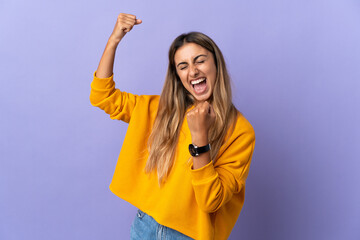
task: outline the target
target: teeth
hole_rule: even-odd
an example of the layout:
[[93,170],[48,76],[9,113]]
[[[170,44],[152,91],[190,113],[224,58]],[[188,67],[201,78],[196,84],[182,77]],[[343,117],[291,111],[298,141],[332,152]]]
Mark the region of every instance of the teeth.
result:
[[201,79],[191,81],[191,84],[194,85],[199,83],[205,80],[205,78],[201,78]]

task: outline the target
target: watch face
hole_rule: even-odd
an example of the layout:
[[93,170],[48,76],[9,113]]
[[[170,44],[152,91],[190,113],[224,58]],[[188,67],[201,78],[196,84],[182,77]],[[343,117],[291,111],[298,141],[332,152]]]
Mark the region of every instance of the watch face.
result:
[[197,156],[198,154],[194,145],[192,144],[190,144],[189,147],[189,151],[192,156]]

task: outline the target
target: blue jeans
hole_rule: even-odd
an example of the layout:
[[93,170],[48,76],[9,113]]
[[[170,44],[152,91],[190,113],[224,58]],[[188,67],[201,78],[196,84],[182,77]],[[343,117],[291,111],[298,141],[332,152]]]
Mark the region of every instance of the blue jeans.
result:
[[134,220],[131,226],[130,239],[133,240],[191,240],[193,239],[175,230],[159,224],[152,217],[138,209],[137,215]]

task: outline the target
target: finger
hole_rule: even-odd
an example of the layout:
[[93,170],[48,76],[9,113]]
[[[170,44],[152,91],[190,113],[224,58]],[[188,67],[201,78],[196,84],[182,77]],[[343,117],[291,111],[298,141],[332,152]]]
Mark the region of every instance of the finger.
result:
[[131,30],[133,26],[129,24],[126,24],[122,26],[122,30],[124,30],[126,32],[132,31]]
[[119,14],[119,17],[126,19],[124,18],[128,19],[132,19],[135,20],[136,18],[136,16],[132,14],[128,14],[123,13]]
[[134,15],[122,15],[120,14],[118,18],[118,20],[122,23],[126,23],[130,24],[135,25],[136,21],[136,16]]
[[133,28],[134,24],[130,23],[123,23],[122,25],[128,29],[129,30],[131,30]]
[[136,20],[134,19],[122,19],[121,22],[126,24],[135,25]]
[[202,106],[205,106],[203,107],[208,108],[209,104],[210,105],[208,101],[204,101],[202,104]]
[[127,21],[131,22],[133,25],[137,25],[142,23],[142,20],[140,19],[136,19],[136,16],[134,15],[127,15],[126,17],[125,15],[123,19],[126,21]]
[[190,117],[194,115],[194,109],[190,110],[186,115],[188,116],[186,117]]
[[125,20],[122,24],[129,30],[127,31],[131,31],[131,29],[132,29],[135,24],[136,26],[136,20]]
[[135,21],[135,18],[131,18],[124,16],[119,16],[117,20],[118,20],[119,23],[131,23],[131,21],[133,25]]
[[135,25],[136,21],[136,19],[134,18],[123,18],[122,21],[126,23],[128,23],[132,25]]
[[206,101],[204,102],[203,102],[199,104],[199,108],[201,109],[203,113],[209,113],[209,108],[210,104]]

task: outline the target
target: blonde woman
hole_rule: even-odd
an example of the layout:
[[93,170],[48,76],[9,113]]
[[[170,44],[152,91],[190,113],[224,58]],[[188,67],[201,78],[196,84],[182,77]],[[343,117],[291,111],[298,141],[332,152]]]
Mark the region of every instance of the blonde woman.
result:
[[113,118],[129,123],[110,188],[113,193],[137,207],[138,211],[130,229],[131,239],[176,239],[219,240],[228,238],[244,204],[245,184],[255,143],[255,134],[251,125],[232,103],[230,81],[222,53],[214,42],[207,36],[198,32],[183,34],[175,39],[169,50],[169,63],[164,86],[161,95],[136,95],[116,90],[113,78],[113,66],[116,49],[123,38],[135,26],[143,22],[131,14],[120,14],[107,44],[91,85],[90,101],[93,105],[101,108]]

